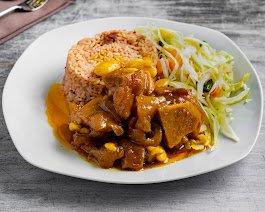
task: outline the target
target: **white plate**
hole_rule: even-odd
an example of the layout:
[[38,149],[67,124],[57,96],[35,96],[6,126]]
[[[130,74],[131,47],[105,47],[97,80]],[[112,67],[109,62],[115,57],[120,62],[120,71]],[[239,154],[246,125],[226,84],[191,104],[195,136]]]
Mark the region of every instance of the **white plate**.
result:
[[[165,20],[146,18],[121,17],[91,20],[62,27],[51,31],[41,36],[28,47],[15,64],[7,79],[3,93],[3,112],[10,135],[18,151],[26,161],[40,168],[57,173],[97,181],[116,183],[138,184],[162,182],[184,178],[216,170],[236,162],[245,157],[251,150],[257,138],[260,129],[263,105],[261,85],[255,70],[241,50],[225,35],[217,31],[199,26]],[[80,39],[87,36],[92,36],[96,33],[114,28],[119,29],[133,29],[137,26],[151,24],[180,31],[186,34],[192,34],[196,37],[205,40],[217,49],[225,50],[234,55],[236,71],[235,75],[239,76],[246,72],[251,72],[251,77],[249,84],[252,90],[252,101],[248,104],[237,106],[234,110],[235,120],[232,124],[241,141],[237,143],[220,136],[217,150],[210,153],[206,152],[166,166],[137,172],[111,170],[107,170],[95,167],[84,161],[75,152],[66,150],[58,144],[46,119],[45,112],[45,96],[50,85],[57,80],[62,73],[65,65],[67,53],[70,47]]]

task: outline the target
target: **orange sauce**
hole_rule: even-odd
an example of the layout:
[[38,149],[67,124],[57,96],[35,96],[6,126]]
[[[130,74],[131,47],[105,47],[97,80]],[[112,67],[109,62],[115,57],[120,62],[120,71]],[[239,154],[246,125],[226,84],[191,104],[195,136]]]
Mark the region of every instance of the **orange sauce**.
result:
[[[46,99],[46,112],[47,118],[49,123],[53,129],[53,132],[55,136],[63,146],[69,149],[73,149],[73,146],[71,144],[72,137],[72,133],[69,129],[68,126],[70,111],[77,110],[78,106],[76,104],[68,102],[64,94],[62,89],[62,85],[58,83],[55,83],[50,86]],[[201,151],[195,151],[183,149],[184,150],[179,150],[171,151],[167,152],[169,159],[168,164],[184,159],[193,155]],[[149,168],[162,166],[167,164],[155,163],[153,164],[146,164],[144,168]],[[115,167],[118,168],[120,167]]]
[[162,167],[169,164],[174,163],[176,162],[192,156],[202,151],[197,151],[193,150],[181,149],[183,150],[178,150],[167,152],[167,155],[169,159],[167,163],[157,163],[145,164],[144,169],[150,168],[161,167]]
[[68,127],[68,123],[70,111],[69,105],[65,96],[62,90],[62,85],[58,83],[56,83],[51,85],[49,89],[48,94],[46,98],[46,113],[49,124],[52,126],[55,137],[59,140],[62,145],[68,148],[72,149],[71,141],[72,137],[72,134]]
[[190,157],[200,152],[202,151],[200,151],[189,149],[183,149],[181,150],[176,150],[178,151],[168,153],[169,161],[169,163],[171,163],[179,161],[184,159],[188,157]]

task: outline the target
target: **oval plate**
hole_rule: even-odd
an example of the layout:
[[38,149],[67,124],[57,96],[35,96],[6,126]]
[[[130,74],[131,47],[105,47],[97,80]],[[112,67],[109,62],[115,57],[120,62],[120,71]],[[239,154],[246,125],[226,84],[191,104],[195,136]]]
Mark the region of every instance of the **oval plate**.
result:
[[[49,171],[62,174],[85,179],[105,182],[131,184],[157,183],[190,177],[222,168],[238,161],[247,156],[255,143],[260,129],[263,105],[261,85],[255,70],[249,61],[236,44],[223,34],[215,30],[195,25],[188,24],[158,19],[134,17],[116,17],[92,20],[62,27],[51,31],[42,35],[30,45],[17,61],[9,75],[4,88],[2,103],[5,120],[11,137],[18,151],[24,159],[33,165]],[[73,151],[66,150],[57,142],[47,121],[45,113],[45,99],[49,86],[59,78],[63,73],[69,48],[80,39],[109,29],[127,29],[132,30],[139,25],[153,24],[159,27],[164,27],[180,31],[186,35],[192,34],[201,40],[205,40],[216,49],[222,49],[232,54],[235,60],[235,73],[236,79],[245,72],[251,72],[249,84],[252,90],[251,97],[253,101],[247,104],[234,107],[234,115],[235,119],[232,124],[233,128],[240,138],[240,142],[236,143],[220,135],[218,147],[214,152],[204,152],[178,162],[161,167],[136,172],[101,169],[90,164],[83,160]]]

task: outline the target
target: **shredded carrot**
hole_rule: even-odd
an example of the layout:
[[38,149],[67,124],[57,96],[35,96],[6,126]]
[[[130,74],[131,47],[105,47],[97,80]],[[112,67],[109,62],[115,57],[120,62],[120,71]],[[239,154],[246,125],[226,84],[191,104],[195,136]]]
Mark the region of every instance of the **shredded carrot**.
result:
[[162,66],[160,60],[158,60],[156,68],[157,68],[157,75],[159,76],[163,76],[163,71]]
[[[177,68],[181,67],[183,63],[181,55],[178,53],[176,49],[166,49],[176,60],[178,63],[177,65],[176,63],[177,67]],[[175,67],[175,61],[171,58],[169,58],[168,61],[170,70],[173,71],[174,67]]]
[[223,88],[221,87],[216,87],[210,94],[211,97],[214,98],[221,96],[222,92],[223,92]]

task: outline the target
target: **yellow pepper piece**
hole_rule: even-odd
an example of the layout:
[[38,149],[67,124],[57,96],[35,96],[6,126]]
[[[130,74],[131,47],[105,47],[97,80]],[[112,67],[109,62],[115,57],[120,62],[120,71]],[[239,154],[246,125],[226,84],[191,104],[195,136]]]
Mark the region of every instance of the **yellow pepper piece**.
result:
[[152,77],[155,77],[157,74],[157,69],[155,67],[151,66],[152,67],[145,68],[143,69],[149,72]]
[[99,76],[103,76],[116,70],[120,68],[121,68],[121,64],[117,61],[113,59],[113,60],[104,61],[99,63],[99,64],[96,65],[94,72],[96,74]]
[[168,86],[168,85],[170,81],[168,78],[165,78],[158,80],[155,82],[155,86],[158,87],[164,87]]
[[200,143],[196,140],[192,139],[191,140],[186,143],[185,142],[185,146],[187,149],[191,149],[199,151],[200,150],[205,150],[205,146],[201,144],[198,144]]
[[159,162],[167,163],[168,162],[168,158],[166,153],[164,151],[164,153],[157,155],[156,158]]
[[140,69],[134,68],[126,67],[128,68],[125,68],[123,69],[129,73],[133,73],[139,70]]
[[126,69],[132,69],[130,68],[140,69],[148,71],[151,75],[153,77],[155,77],[157,74],[157,69],[152,65],[152,61],[149,57],[145,57],[144,59],[140,58],[129,60],[125,66]]
[[75,123],[71,122],[69,125],[69,130],[72,131],[76,131],[80,129],[80,125],[79,125]]
[[191,148],[195,150],[199,150],[197,151],[201,150],[204,150],[205,148],[205,146],[200,144],[191,144]]
[[135,59],[129,60],[127,64],[126,63],[126,67],[132,68],[136,68],[140,69],[144,67],[148,67],[152,66],[152,62],[151,60],[146,58],[147,59],[136,58],[138,59]]
[[210,133],[206,131],[204,134],[199,134],[197,137],[201,145],[202,144],[206,146],[210,146],[211,142],[211,137]]
[[154,156],[155,155],[160,154],[164,152],[163,148],[159,146],[158,147],[150,146],[148,147],[147,148],[148,152],[152,155]]
[[161,162],[166,163],[168,162],[168,158],[166,153],[164,149],[160,146],[154,147],[155,146],[151,146],[147,147],[147,150],[150,156],[151,156],[150,158],[151,160],[155,157],[157,161]]
[[110,143],[106,143],[104,144],[105,148],[106,148],[111,151],[116,151],[117,149],[116,145],[114,143],[108,142]]

